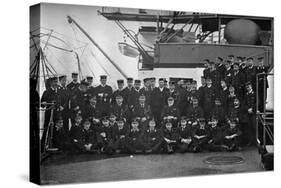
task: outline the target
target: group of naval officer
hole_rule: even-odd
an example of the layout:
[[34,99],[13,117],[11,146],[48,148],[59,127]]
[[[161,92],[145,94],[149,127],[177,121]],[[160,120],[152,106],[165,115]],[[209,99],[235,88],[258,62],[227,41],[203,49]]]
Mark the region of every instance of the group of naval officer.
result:
[[[143,87],[141,87],[141,80],[131,78],[127,78],[127,87],[122,79],[117,80],[117,90],[113,91],[112,87],[107,84],[107,75],[100,76],[100,85],[93,87],[93,77],[89,76],[79,83],[77,73],[72,73],[72,81],[67,85],[67,76],[63,76],[50,78],[41,100],[42,105],[50,103],[54,104],[53,113],[53,118],[55,122],[54,138],[53,139],[55,146],[63,150],[90,151],[112,153],[120,151],[134,153],[139,150],[145,152],[166,152],[171,153],[177,150],[181,152],[208,150],[236,150],[245,145],[253,145],[255,141],[255,124],[256,100],[262,100],[264,96],[256,99],[256,75],[267,71],[263,64],[264,57],[258,58],[258,66],[254,66],[254,59],[229,55],[226,60],[219,56],[214,63],[208,59],[204,60],[206,67],[201,78],[201,86],[197,89],[197,82],[191,79],[181,79],[177,81],[170,79],[169,83],[165,78],[158,78],[158,87],[156,87],[156,78],[143,78]],[[45,112],[45,129],[50,120],[51,109]],[[258,84],[263,83],[263,79]],[[262,109],[263,105],[258,107]]]

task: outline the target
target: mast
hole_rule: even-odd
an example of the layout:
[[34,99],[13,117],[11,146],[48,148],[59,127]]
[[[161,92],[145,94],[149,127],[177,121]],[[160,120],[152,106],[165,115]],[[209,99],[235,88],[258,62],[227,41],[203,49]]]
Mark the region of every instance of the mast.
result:
[[78,27],[83,34],[85,34],[86,37],[97,47],[100,51],[109,61],[120,73],[123,77],[125,77],[126,80],[128,77],[124,71],[110,58],[107,54],[93,39],[77,22],[71,17],[69,16],[67,16],[68,21],[70,24],[73,23]]

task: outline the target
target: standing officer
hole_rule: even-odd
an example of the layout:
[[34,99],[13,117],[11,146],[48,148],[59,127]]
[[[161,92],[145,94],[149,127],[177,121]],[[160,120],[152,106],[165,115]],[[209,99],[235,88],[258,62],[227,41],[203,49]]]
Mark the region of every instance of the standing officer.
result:
[[216,95],[216,90],[213,86],[212,84],[212,80],[209,78],[207,78],[206,81],[207,86],[204,89],[204,95],[203,100],[204,108],[203,106],[204,112],[204,114],[206,119],[210,119],[211,115],[211,111],[213,110],[215,97]]
[[267,73],[267,69],[264,65],[264,57],[260,57],[259,56],[258,61],[257,73],[263,73],[265,74],[263,75],[259,75],[258,78],[258,89],[259,111],[263,112],[264,110],[264,102],[266,101],[267,97],[267,88],[269,87],[267,78],[267,74],[266,76],[265,73]]
[[116,102],[116,98],[119,94],[120,95],[123,97],[124,100],[125,96],[124,85],[124,80],[122,79],[118,80],[117,81],[118,88],[117,90],[113,92],[111,99],[111,104],[115,104]]
[[70,99],[70,116],[72,120],[72,122],[75,118],[77,114],[81,114],[83,118],[85,118],[85,114],[86,110],[85,109],[87,104],[89,100],[88,91],[87,93],[88,87],[88,83],[86,80],[82,80],[80,85],[78,89],[74,91]]
[[188,103],[187,98],[188,92],[186,88],[184,88],[183,83],[184,81],[182,80],[180,81],[181,83],[177,89],[178,93],[178,98],[177,105],[179,110],[180,116],[184,116],[186,112],[187,101]]
[[216,90],[220,88],[220,82],[221,78],[220,73],[216,70],[216,66],[215,66],[214,62],[210,62],[210,71],[209,75],[212,81],[212,83]]
[[225,67],[223,63],[223,58],[221,57],[217,57],[216,60],[216,69],[219,73],[221,78],[223,78],[224,77],[226,68]]
[[228,54],[228,61],[230,61],[230,64],[232,68],[233,63],[234,65],[235,59],[234,55],[230,54],[229,56]]
[[202,76],[201,79],[201,85],[198,90],[198,96],[199,106],[202,107],[203,107],[203,101],[204,93],[204,89],[206,86],[206,80],[204,76]]
[[209,59],[204,59],[203,62],[205,67],[203,71],[203,76],[205,77],[209,77],[210,75],[209,76],[210,68],[210,63]]
[[[44,141],[45,140],[47,135],[46,136],[48,126],[51,120],[51,114],[52,110],[54,110],[53,113],[53,119],[56,119],[57,117],[57,105],[59,104],[58,85],[58,81],[57,77],[51,77],[53,78],[49,78],[48,81],[50,84],[50,86],[44,91],[41,99],[41,103],[42,107],[46,107],[44,125],[44,131],[42,137],[42,141]],[[44,149],[44,142],[40,142],[42,143],[41,148]],[[52,107],[50,104],[50,103],[54,103],[54,105],[52,109]]]
[[246,71],[247,75],[246,73],[246,81],[251,83],[251,84],[253,88],[254,91],[256,87],[256,78],[257,70],[255,66],[254,67],[254,62],[252,57],[248,57],[250,58],[247,58],[247,61],[248,67]]
[[227,61],[225,65],[226,69],[225,72],[224,79],[228,87],[229,85],[230,87],[232,75],[232,70],[233,72],[231,65],[231,61]]
[[95,89],[93,85],[92,86],[93,82],[93,77],[91,76],[87,76],[86,78],[86,82],[87,81],[89,85],[88,88],[88,92],[89,96],[94,96],[95,94]]
[[166,95],[165,98],[165,103],[167,106],[168,102],[168,98],[171,97],[174,99],[175,104],[177,104],[179,95],[177,89],[176,91],[175,82],[173,81],[169,81],[169,91],[164,95]]
[[124,96],[125,94],[124,100],[124,104],[125,102],[128,106],[130,111],[131,110],[132,110],[134,106],[136,103],[136,97],[135,99],[136,92],[134,88],[133,82],[133,78],[127,78],[127,86],[124,90]]
[[80,84],[79,85],[78,78],[78,73],[72,73],[72,82],[67,85],[67,87],[72,93],[73,90],[77,90]]
[[157,124],[161,123],[160,122],[161,116],[161,111],[165,104],[165,96],[168,91],[168,89],[166,88],[164,88],[164,80],[165,79],[161,78],[159,80],[159,87],[153,87],[152,85],[151,92],[151,99],[150,104],[153,116],[154,117]]
[[228,104],[226,103],[228,102],[229,90],[226,84],[225,80],[222,79],[221,82],[221,88],[220,88],[218,96],[221,102],[222,106],[225,111],[227,111]]
[[140,95],[141,97],[141,80],[137,79],[134,81],[135,96],[135,99],[137,105]]
[[255,94],[252,87],[251,82],[247,82],[246,84],[246,88],[247,92],[245,96],[245,107],[247,111],[248,123],[247,131],[246,132],[247,136],[249,139],[248,145],[251,145],[255,143],[255,127],[256,109],[256,101]]
[[245,78],[243,73],[241,72],[240,72],[238,63],[234,63],[233,65],[233,69],[232,76],[231,84],[235,89],[237,94],[240,99],[243,97],[243,88],[245,87],[244,82],[245,84]]
[[141,95],[145,95],[146,99],[146,101],[150,106],[149,102],[150,104],[150,94],[151,96],[150,82],[149,78],[144,78],[143,80],[144,84],[143,89],[142,87],[140,91]]
[[69,91],[66,86],[66,75],[63,75],[59,77],[60,86],[58,91],[60,100],[60,104],[59,109],[61,113],[61,115],[63,119],[63,126],[65,130],[65,131],[69,131],[69,124],[68,126],[69,120],[68,122],[69,116]]
[[96,87],[97,103],[98,108],[100,108],[102,116],[109,116],[110,108],[110,102],[112,94],[112,90],[111,86],[108,86],[107,83],[107,77],[106,75],[102,75],[100,76],[100,80],[101,84],[100,85]]

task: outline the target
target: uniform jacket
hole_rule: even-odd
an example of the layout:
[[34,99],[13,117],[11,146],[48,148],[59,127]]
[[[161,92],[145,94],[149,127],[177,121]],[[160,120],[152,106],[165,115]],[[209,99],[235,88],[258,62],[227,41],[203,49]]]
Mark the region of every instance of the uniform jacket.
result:
[[199,118],[203,117],[204,116],[204,112],[202,108],[199,106],[196,107],[190,106],[187,111],[187,115],[186,113],[187,118],[188,118],[194,122],[195,121]]
[[111,104],[116,104],[116,97],[119,95],[123,97],[123,102],[126,103],[125,99],[126,101],[125,97],[126,97],[124,89],[120,90],[119,89],[115,91],[114,91],[111,98]]
[[152,115],[151,110],[149,105],[146,104],[142,105],[140,103],[136,105],[135,106],[132,110],[132,113],[133,117],[141,117],[139,118],[146,117],[148,120]]
[[173,116],[177,118],[179,118],[180,114],[179,116],[179,111],[175,104],[171,106],[167,106],[167,104],[163,109],[161,115],[162,118],[169,116]]
[[110,113],[115,115],[118,118],[126,118],[126,119],[128,118],[130,114],[129,115],[129,110],[127,105],[122,103],[121,105],[115,104],[114,103],[111,107],[111,109]]
[[105,104],[109,105],[111,100],[112,90],[112,88],[110,86],[106,85],[104,86],[100,85],[95,88],[96,90],[97,100],[98,104]]

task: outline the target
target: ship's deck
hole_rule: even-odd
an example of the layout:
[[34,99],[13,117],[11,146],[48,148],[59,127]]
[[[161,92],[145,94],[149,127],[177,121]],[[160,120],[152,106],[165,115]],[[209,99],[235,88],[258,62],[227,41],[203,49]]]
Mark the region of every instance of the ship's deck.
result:
[[[197,153],[187,153],[183,154],[177,153],[169,155],[164,154],[154,155],[134,155],[132,158],[128,155],[123,155],[113,156],[109,158],[103,155],[88,154],[72,155],[55,155],[48,158],[42,163],[41,170],[41,174],[42,184],[74,183],[79,182],[117,181],[122,180],[148,179],[157,178],[162,178],[186,176],[232,173],[252,172],[263,171],[260,162],[260,156],[256,148],[247,148],[242,151],[234,152],[219,152]],[[213,156],[234,156],[241,157],[244,161],[237,164],[218,165],[210,164],[204,162],[206,159]]]

